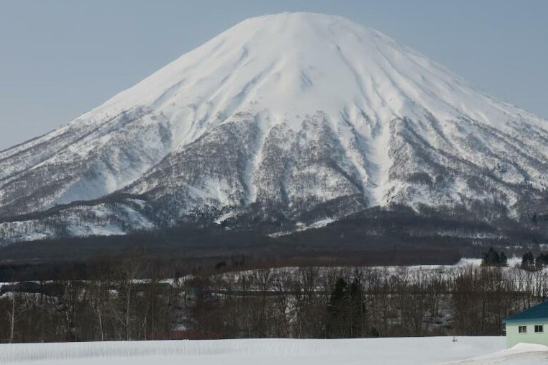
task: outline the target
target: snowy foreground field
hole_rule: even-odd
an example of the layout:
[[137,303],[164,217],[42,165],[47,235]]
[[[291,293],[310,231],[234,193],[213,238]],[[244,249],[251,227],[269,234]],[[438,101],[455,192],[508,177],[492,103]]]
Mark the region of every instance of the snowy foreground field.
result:
[[32,364],[89,365],[93,364],[110,365],[181,364],[222,365],[272,365],[276,364],[291,365],[336,365],[340,364],[409,365],[457,364],[468,365],[533,365],[548,364],[548,347],[531,345],[520,345],[510,350],[505,350],[505,339],[501,337],[458,337],[455,343],[451,337],[432,337],[428,338],[401,338],[334,340],[243,340],[187,341],[124,342],[52,344],[30,344],[0,345],[0,364]]

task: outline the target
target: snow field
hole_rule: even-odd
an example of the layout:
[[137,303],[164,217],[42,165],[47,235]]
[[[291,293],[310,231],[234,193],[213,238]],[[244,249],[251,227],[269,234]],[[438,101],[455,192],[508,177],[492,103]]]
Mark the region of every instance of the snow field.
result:
[[[307,364],[321,365],[335,364],[432,365],[464,360],[472,357],[483,356],[502,350],[505,346],[505,337],[458,337],[455,342],[452,337],[428,337],[424,338],[343,339],[335,340],[254,339],[242,340],[176,341],[72,343],[37,344],[0,344],[0,364],[72,364],[79,365],[100,363],[104,365],[117,364],[200,364],[208,365],[219,364],[282,364],[286,365]],[[508,356],[530,356],[532,352],[522,348],[523,352],[515,351]],[[467,362],[467,364],[484,364],[481,362]],[[546,355],[548,352],[537,352]],[[493,361],[493,357],[485,361]]]

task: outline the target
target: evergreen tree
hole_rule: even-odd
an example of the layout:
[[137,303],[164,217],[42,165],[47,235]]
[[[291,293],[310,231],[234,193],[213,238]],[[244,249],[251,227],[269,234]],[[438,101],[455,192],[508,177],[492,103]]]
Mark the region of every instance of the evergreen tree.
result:
[[525,270],[534,270],[535,268],[535,260],[533,255],[532,252],[526,252],[522,257],[522,259],[521,268]]
[[490,249],[482,255],[482,266],[499,266],[500,264],[500,257],[498,253],[491,247],[490,248]]
[[327,332],[328,336],[334,338],[361,337],[366,333],[367,310],[365,302],[365,297],[360,280],[356,275],[349,286],[343,278],[338,278],[331,293],[327,309],[329,318]]
[[360,280],[356,276],[352,282],[349,288],[350,314],[350,330],[349,337],[361,337],[365,332],[366,328],[367,310],[365,302],[365,299]]
[[330,295],[329,304],[328,302],[327,310],[329,318],[328,323],[327,333],[329,337],[343,337],[345,325],[345,307],[348,291],[348,285],[343,277],[339,277],[336,282],[334,287]]
[[548,253],[544,254],[542,253],[536,258],[535,263],[535,265],[538,270],[542,270],[544,268],[548,266]]
[[504,267],[508,266],[508,261],[507,257],[504,252],[501,251],[500,254],[495,250],[491,247],[490,248],[490,249],[482,254],[482,266]]
[[336,315],[342,310],[342,304],[344,303],[347,292],[347,288],[348,286],[344,278],[338,278],[333,289],[331,293],[329,302],[328,306],[328,310],[331,314]]
[[501,251],[500,256],[500,266],[505,267],[509,266],[508,265],[508,261],[507,257],[504,252]]

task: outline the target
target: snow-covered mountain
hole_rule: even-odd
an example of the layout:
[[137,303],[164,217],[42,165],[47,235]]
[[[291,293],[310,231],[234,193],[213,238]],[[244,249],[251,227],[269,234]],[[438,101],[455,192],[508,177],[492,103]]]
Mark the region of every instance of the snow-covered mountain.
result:
[[340,17],[307,13],[286,13],[252,18],[244,21],[169,64],[141,82],[57,130],[0,153],[0,237],[2,243],[63,235],[120,234],[137,229],[148,229],[189,221],[221,222],[238,217],[247,217],[249,222],[269,220],[295,222],[318,218],[333,220],[368,207],[395,204],[440,207],[462,206],[467,209],[489,206],[505,207],[508,215],[517,219],[545,197],[548,181],[548,121],[496,99],[436,63],[380,33]]

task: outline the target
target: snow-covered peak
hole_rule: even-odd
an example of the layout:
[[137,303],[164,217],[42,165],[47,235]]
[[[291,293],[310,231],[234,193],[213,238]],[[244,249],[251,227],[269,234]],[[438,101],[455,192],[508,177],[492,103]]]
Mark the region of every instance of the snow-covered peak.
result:
[[[240,112],[260,113],[268,110],[270,117],[293,121],[320,109],[329,116],[336,117],[342,113],[364,119],[363,124],[390,122],[393,118],[424,117],[425,112],[443,120],[465,116],[492,125],[501,125],[510,120],[519,120],[526,113],[514,107],[494,100],[445,68],[375,30],[362,27],[342,17],[310,13],[283,13],[252,18],[241,22],[200,47],[186,54],[131,88],[119,94],[91,113],[90,117],[103,119],[138,106],[156,109],[178,121],[180,142],[188,142],[202,134],[204,127],[214,126]],[[209,120],[198,126],[190,124],[191,120]]]
[[[540,199],[548,182],[548,121],[492,97],[435,62],[380,33],[340,17],[307,13],[285,13],[247,19],[184,55],[132,87],[56,131],[0,153],[0,217],[30,213],[81,200],[97,199],[116,192],[111,201],[126,196],[138,197],[140,204],[128,200],[126,209],[91,209],[89,213],[63,208],[66,215],[111,223],[117,217],[128,231],[149,222],[168,224],[205,217],[213,221],[259,213],[259,219],[278,216],[307,221],[334,219],[371,206],[397,204],[416,206],[490,205],[504,200],[514,216],[531,208],[524,201]],[[5,231],[20,232],[10,225]]]

